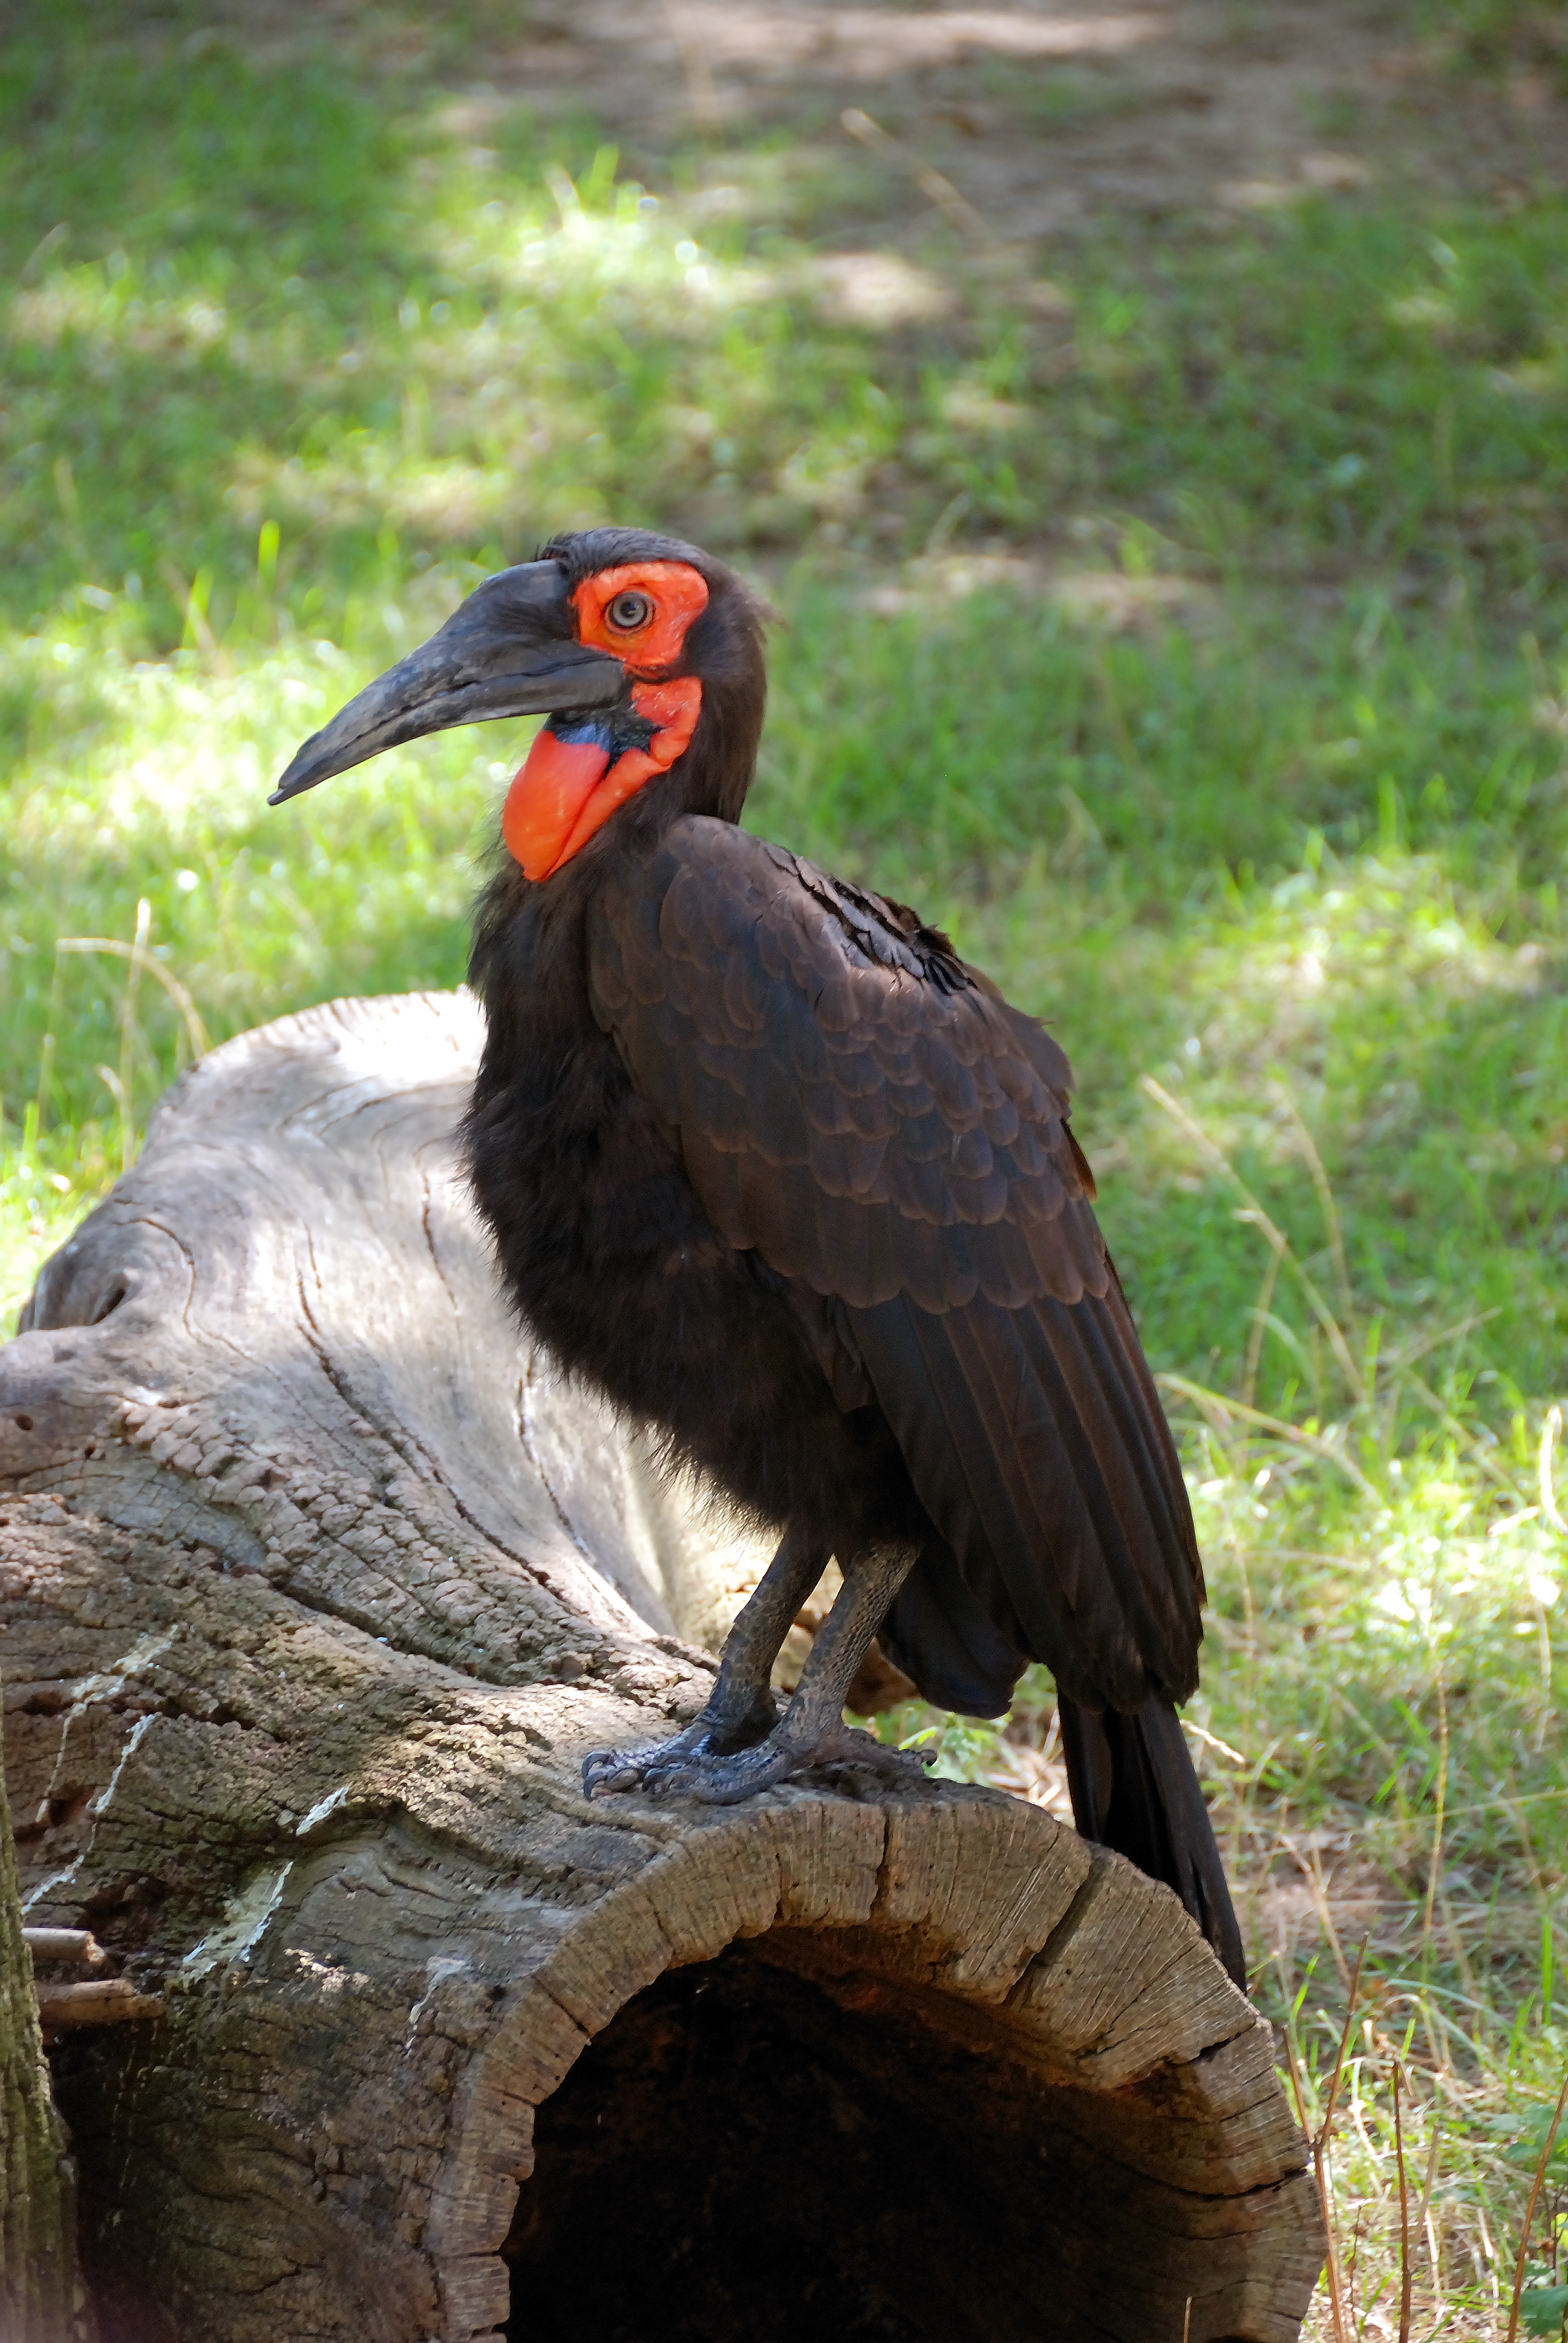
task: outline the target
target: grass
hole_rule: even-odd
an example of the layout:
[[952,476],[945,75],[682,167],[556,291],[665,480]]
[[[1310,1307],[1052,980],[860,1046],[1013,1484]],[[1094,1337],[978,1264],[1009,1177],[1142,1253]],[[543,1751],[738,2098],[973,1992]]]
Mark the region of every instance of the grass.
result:
[[[0,1296],[14,1313],[37,1264],[131,1156],[151,1103],[195,1047],[317,998],[457,981],[476,852],[525,731],[461,733],[394,754],[278,813],[262,800],[297,739],[437,620],[471,582],[558,526],[610,515],[686,528],[759,574],[784,615],[755,827],[921,901],[1072,1050],[1106,1223],[1185,1443],[1213,1597],[1203,1690],[1191,1713],[1260,1973],[1314,2127],[1342,2066],[1325,2161],[1340,2248],[1321,2336],[1401,2332],[1393,2077],[1399,2077],[1415,2335],[1504,2335],[1521,2226],[1568,2046],[1559,1469],[1568,1185],[1567,958],[1558,890],[1568,830],[1568,206],[1540,189],[1501,204],[1419,187],[1320,196],[1264,217],[1094,230],[1033,255],[965,255],[863,148],[778,136],[676,153],[640,186],[592,125],[467,88],[457,13],[417,73],[364,53],[258,52],[189,20],[75,5],[21,28],[0,62],[0,264],[5,272],[0,714],[6,810],[0,939]],[[1558,71],[1551,13],[1470,0],[1412,15],[1445,90],[1477,74]],[[1046,1680],[1033,1678],[1004,1732],[903,1712],[880,1729],[940,1736],[943,1767],[1058,1797]],[[1568,2143],[1557,2138],[1529,2235],[1530,2315],[1548,2318],[1568,2200]],[[1112,104],[1100,75],[1023,94],[1041,121]]]

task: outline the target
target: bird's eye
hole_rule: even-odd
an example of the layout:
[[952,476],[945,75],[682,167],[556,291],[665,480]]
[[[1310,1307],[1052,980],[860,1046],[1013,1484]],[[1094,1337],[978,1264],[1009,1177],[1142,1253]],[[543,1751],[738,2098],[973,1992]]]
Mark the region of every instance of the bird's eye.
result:
[[638,630],[647,625],[654,615],[654,607],[650,598],[641,592],[628,590],[616,595],[608,605],[605,615],[609,625],[618,630],[628,632]]

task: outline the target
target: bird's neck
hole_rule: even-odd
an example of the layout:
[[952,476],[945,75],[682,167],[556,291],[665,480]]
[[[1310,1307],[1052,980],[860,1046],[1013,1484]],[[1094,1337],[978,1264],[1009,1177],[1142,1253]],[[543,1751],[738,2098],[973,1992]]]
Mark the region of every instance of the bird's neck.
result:
[[548,880],[531,882],[504,848],[498,852],[495,873],[477,903],[467,980],[485,1005],[487,1030],[479,1088],[523,1080],[531,1091],[548,1089],[553,1074],[571,1053],[591,1045],[608,1046],[593,1019],[588,995],[587,929],[594,897],[628,868],[655,850],[668,823],[685,809],[628,803],[573,860]]
[[547,882],[531,882],[505,853],[477,907],[467,979],[487,1010],[487,1037],[481,1081],[505,1066],[533,1060],[538,1069],[585,1037],[593,1025],[585,985],[586,920],[592,890],[583,887],[581,872],[571,867]]

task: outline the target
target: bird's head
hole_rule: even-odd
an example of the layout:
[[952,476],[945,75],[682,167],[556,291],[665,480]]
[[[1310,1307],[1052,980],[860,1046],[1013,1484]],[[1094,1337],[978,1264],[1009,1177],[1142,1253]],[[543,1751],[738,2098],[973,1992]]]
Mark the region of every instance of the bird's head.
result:
[[275,806],[389,748],[445,728],[534,712],[548,717],[508,797],[502,825],[507,846],[530,880],[547,880],[564,866],[619,808],[656,785],[670,810],[738,818],[754,768],[765,694],[760,609],[738,576],[694,546],[643,530],[604,528],[554,538],[534,560],[487,578],[430,639],[365,689],[297,751],[268,801]]

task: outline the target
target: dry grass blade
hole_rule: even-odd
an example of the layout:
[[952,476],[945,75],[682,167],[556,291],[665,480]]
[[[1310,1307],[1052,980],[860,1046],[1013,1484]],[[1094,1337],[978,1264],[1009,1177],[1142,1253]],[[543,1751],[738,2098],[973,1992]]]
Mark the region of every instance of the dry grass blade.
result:
[[1244,1754],[1210,1732],[1189,1716],[1184,1716],[1181,1719],[1184,1730],[1206,1747],[1212,1749],[1238,1765],[1248,1765],[1251,1762]]
[[1214,1392],[1186,1378],[1166,1373],[1158,1373],[1154,1379],[1161,1387],[1191,1400],[1215,1425],[1221,1437],[1227,1436],[1227,1418],[1240,1418],[1338,1467],[1363,1494],[1376,1501],[1377,1493],[1360,1469],[1333,1443],[1238,1401]]
[[1333,2216],[1334,2210],[1328,2159],[1333,2121],[1351,2035],[1356,2015],[1368,1939],[1363,1937],[1352,1979],[1347,2008],[1322,2122],[1312,2144],[1313,2163],[1327,2244],[1327,2267],[1331,2310],[1335,2343],[1350,2343]]
[[1221,1148],[1185,1107],[1148,1073],[1139,1076],[1140,1086],[1194,1142],[1210,1166],[1226,1179],[1243,1200],[1249,1215],[1282,1262],[1289,1267],[1330,1344],[1347,1385],[1358,1404],[1364,1404],[1367,1395],[1364,1380],[1335,1315],[1297,1259],[1287,1237],[1243,1182]]
[[1329,2147],[1348,2046],[1356,2016],[1368,1939],[1362,1938],[1351,1982],[1346,2012],[1322,2119],[1314,2133],[1308,2129],[1302,2081],[1289,2026],[1284,2032],[1287,2063],[1300,2125],[1308,2138],[1325,2239],[1325,2272],[1334,2343],[1351,2343],[1351,2328],[1347,2318],[1343,2280],[1340,2262],[1332,2186],[1329,2165]]
[[1358,2006],[1364,1963],[1370,1939],[1363,1936],[1352,1977],[1348,2005],[1319,2136],[1320,2143],[1326,2147],[1332,2126],[1349,2041]]
[[1502,1304],[1469,1315],[1442,1329],[1390,1347],[1383,1354],[1385,1361],[1392,1365],[1409,1366],[1416,1360],[1460,1338],[1466,1333],[1493,1321],[1502,1314]]
[[1553,1449],[1562,1429],[1562,1410],[1556,1403],[1547,1410],[1542,1431],[1538,1459],[1538,1478],[1542,1515],[1559,1534],[1568,1535],[1568,1523],[1560,1513],[1555,1499],[1553,1465]]
[[133,1110],[131,1099],[119,1071],[104,1063],[98,1063],[94,1070],[115,1101],[122,1133],[122,1170],[128,1169],[135,1153],[135,1141],[132,1121]]
[[1510,2316],[1505,2343],[1515,2343],[1518,2328],[1530,2235],[1550,2156],[1568,2098],[1568,2072],[1565,2072],[1551,2123],[1537,2162],[1522,2226],[1515,2266]]
[[142,944],[127,943],[117,939],[96,937],[66,937],[56,940],[57,951],[75,954],[103,953],[131,961],[159,982],[182,1016],[194,1060],[199,1061],[212,1046],[191,994],[178,979]]
[[1292,1845],[1292,1857],[1306,1884],[1315,1907],[1322,1932],[1344,1989],[1349,1995],[1352,1985],[1352,1971],[1344,1957],[1342,1943],[1333,1916],[1319,1850],[1313,1845],[1305,1855]]
[[665,0],[664,12],[667,24],[680,58],[693,117],[705,131],[721,120],[722,109],[700,29],[688,20],[685,10],[673,0]]
[[994,251],[996,241],[984,217],[948,178],[920,158],[907,146],[860,108],[846,108],[839,116],[843,128],[859,143],[874,151],[881,152],[905,170],[917,186],[945,215],[963,239],[982,253]]
[[1353,1326],[1354,1312],[1352,1293],[1341,1221],[1329,1178],[1315,1142],[1293,1097],[1282,1081],[1270,1085],[1285,1109],[1317,1195],[1323,1218],[1342,1316],[1346,1327]]
[[1241,1395],[1242,1403],[1249,1407],[1254,1405],[1264,1338],[1281,1265],[1278,1254],[1271,1251],[1271,1257],[1252,1311],[1241,1376]]
[[1475,1437],[1422,1378],[1402,1365],[1397,1371],[1411,1385],[1474,1464],[1517,1502],[1521,1493],[1513,1475],[1492,1457],[1485,1445]]
[[1286,2057],[1299,2123],[1309,2142],[1325,2242],[1325,2265],[1335,2343],[1346,2343],[1332,2205],[1322,2148],[1322,2133],[1311,2134],[1308,2129],[1303,2086],[1289,2027],[1285,2031]]
[[1427,2167],[1424,2177],[1421,2211],[1421,2226],[1426,2238],[1434,2291],[1441,2288],[1440,2256],[1432,2221],[1432,2206],[1438,2166],[1442,2132],[1434,2119],[1429,2150]]
[[120,1123],[122,1172],[128,1172],[138,1151],[134,1111],[136,1058],[140,1031],[136,1018],[137,987],[144,970],[151,972],[181,1013],[193,1058],[198,1060],[207,1051],[207,1036],[189,992],[155,956],[150,948],[151,904],[145,896],[137,903],[135,938],[128,945],[117,939],[98,937],[68,937],[55,940],[55,970],[58,976],[60,953],[101,953],[124,960],[128,964],[119,1012],[120,1053],[118,1071],[101,1066],[96,1071],[117,1102]]
[[121,1007],[119,1089],[121,1102],[122,1172],[129,1172],[137,1151],[133,1107],[136,1046],[140,1034],[135,1010],[142,965],[150,958],[151,906],[148,898],[138,900],[133,948],[129,955]]
[[1439,1716],[1439,1764],[1434,1806],[1434,1821],[1422,1923],[1423,1934],[1430,1936],[1441,1875],[1450,1757],[1447,1694],[1441,1664],[1434,1672]]
[[1392,2077],[1392,2108],[1400,2213],[1400,2313],[1397,2343],[1410,2343],[1412,2306],[1412,2273],[1410,2251],[1409,2202],[1408,2183],[1404,2152],[1401,2100],[1402,2071],[1396,2060]]
[[212,674],[226,678],[234,674],[234,663],[215,634],[206,615],[206,599],[211,583],[211,571],[198,570],[196,579],[188,584],[172,560],[166,558],[158,565],[165,583],[183,614],[190,637],[199,648],[204,660]]

